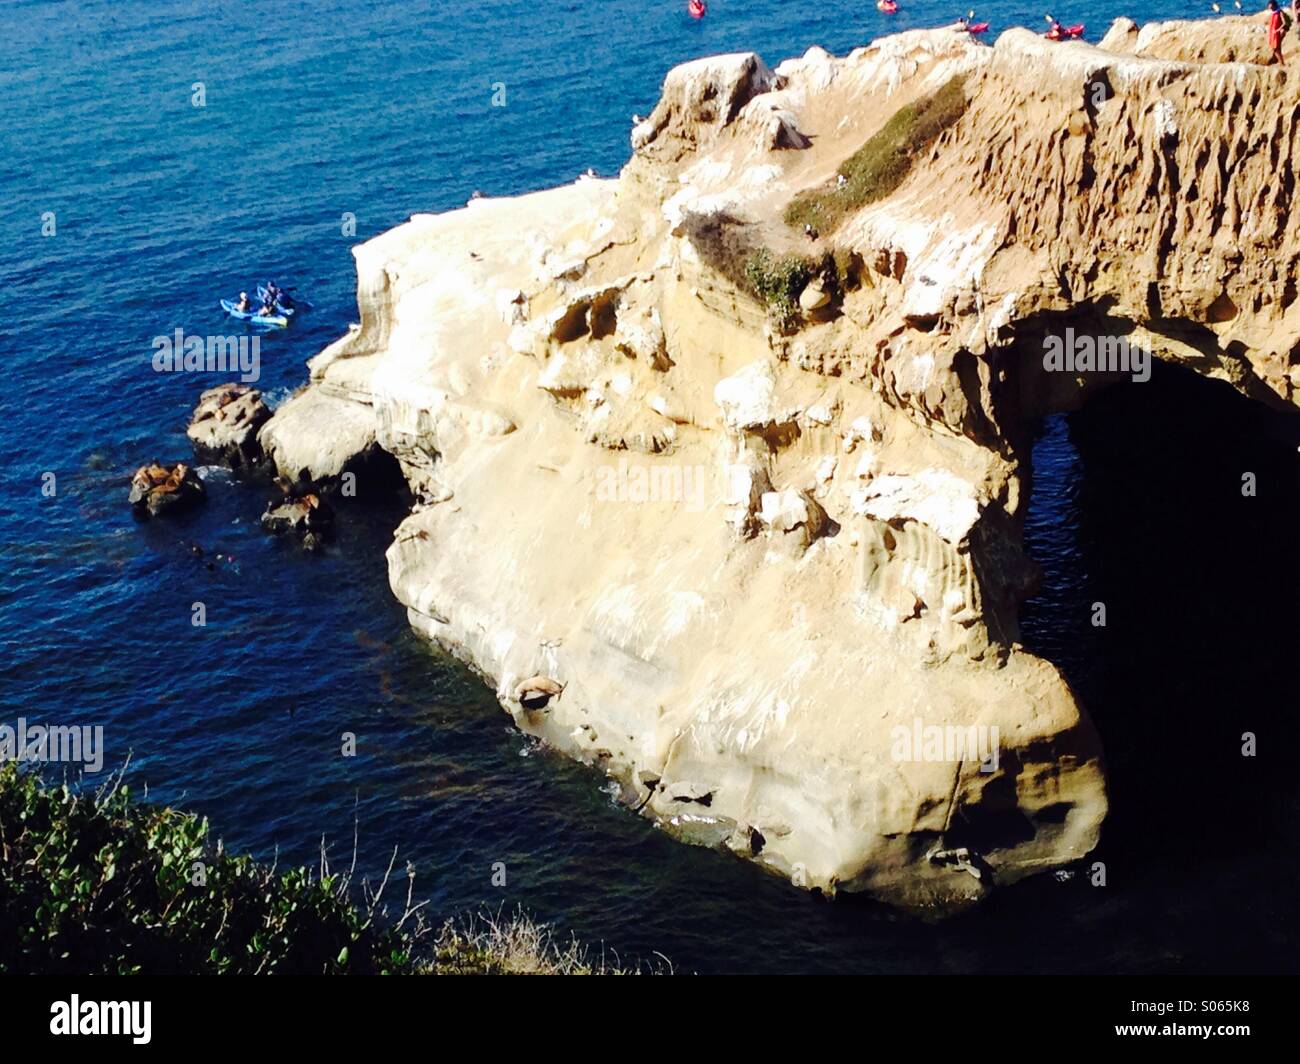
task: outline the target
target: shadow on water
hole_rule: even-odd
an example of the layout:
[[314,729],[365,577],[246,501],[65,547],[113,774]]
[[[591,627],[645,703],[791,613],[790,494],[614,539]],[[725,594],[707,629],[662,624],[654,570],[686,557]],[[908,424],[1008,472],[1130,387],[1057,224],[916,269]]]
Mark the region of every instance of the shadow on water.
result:
[[[1045,568],[1044,590],[1021,614],[1027,647],[1062,666],[1100,730],[1106,756],[1110,810],[1097,855],[1123,908],[1154,921],[1170,968],[1294,970],[1295,917],[1298,783],[1290,765],[1300,734],[1295,712],[1293,650],[1300,575],[1294,560],[1300,513],[1297,421],[1243,399],[1229,386],[1159,365],[1150,382],[1119,385],[1097,395],[1077,414],[1047,419],[1034,449],[1035,487],[1026,528],[1027,549]],[[1242,756],[1248,732],[1256,738],[1256,756]],[[1105,625],[1092,624],[1102,606]],[[1253,473],[1254,493],[1242,488]]]

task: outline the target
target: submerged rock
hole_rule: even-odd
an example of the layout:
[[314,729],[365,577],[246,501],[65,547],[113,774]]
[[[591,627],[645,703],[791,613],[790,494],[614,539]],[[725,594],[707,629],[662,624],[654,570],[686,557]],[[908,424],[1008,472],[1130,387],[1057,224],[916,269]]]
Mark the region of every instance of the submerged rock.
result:
[[155,461],[136,470],[131,479],[128,500],[138,514],[144,516],[158,516],[182,512],[206,499],[206,490],[196,470],[182,461],[169,466],[161,465]]
[[202,392],[186,434],[191,440],[200,459],[209,463],[225,465],[233,469],[247,469],[258,465],[263,460],[263,451],[258,439],[258,430],[271,418],[271,410],[264,402],[259,391],[243,383],[230,382]]

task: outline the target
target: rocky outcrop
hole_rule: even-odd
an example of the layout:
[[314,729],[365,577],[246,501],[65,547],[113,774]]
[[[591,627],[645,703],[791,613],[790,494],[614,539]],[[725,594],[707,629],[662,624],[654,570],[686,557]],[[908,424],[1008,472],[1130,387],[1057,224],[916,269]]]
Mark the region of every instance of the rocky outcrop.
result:
[[271,500],[261,518],[261,525],[267,531],[277,535],[284,535],[294,538],[307,550],[317,550],[324,546],[332,534],[334,525],[334,512],[328,502],[314,492],[297,493],[289,492],[281,499]]
[[1103,50],[1149,58],[1198,63],[1248,63],[1265,66],[1272,60],[1265,33],[1269,13],[1262,12],[1249,16],[1231,16],[1201,21],[1178,20],[1152,23],[1140,28],[1130,18],[1116,19],[1099,45]]
[[200,460],[228,466],[234,469],[252,469],[261,463],[263,455],[257,436],[259,429],[271,418],[271,412],[263,400],[259,391],[241,383],[229,383],[203,391],[186,432]]
[[[752,54],[690,63],[668,75],[661,104],[632,131],[633,156],[622,175],[412,220],[356,249],[360,324],[310,362],[311,383],[261,430],[265,448],[289,480],[329,478],[371,447],[395,456],[418,501],[388,551],[390,583],[415,628],[481,673],[521,729],[619,780],[628,804],[684,838],[728,848],[808,888],[867,891],[900,905],[949,911],[1023,876],[1083,857],[1097,841],[1107,802],[1098,737],[1059,671],[1019,646],[1017,612],[1037,578],[1020,545],[1032,420],[1073,406],[1135,365],[1050,369],[1043,351],[1067,327],[1121,342],[1126,355],[1175,361],[1278,407],[1295,405],[1298,245],[1288,226],[1297,91],[1281,72],[1213,53],[1214,28],[1115,30],[1111,50],[1009,30],[991,48],[951,29],[897,34],[837,59],[818,49],[771,70]],[[957,78],[963,107],[888,194],[850,206],[837,225],[810,232],[785,220],[795,197],[845,187],[853,155],[906,106],[927,99]]]
[[196,470],[185,463],[179,462],[166,466],[155,461],[137,469],[131,479],[128,500],[137,515],[145,517],[171,515],[183,512],[206,499],[206,490]]
[[263,426],[256,441],[283,478],[293,483],[312,484],[338,477],[352,463],[369,454],[375,447],[375,428],[373,414],[367,405],[317,389],[311,389],[292,397],[278,410],[275,418]]
[[[699,153],[725,132],[737,127],[750,105],[778,83],[777,77],[753,52],[704,58],[675,68],[666,79],[660,101],[648,117],[634,128],[631,141],[635,149],[665,164]],[[768,147],[806,146],[806,139],[799,134],[788,112],[771,111],[761,104],[765,119],[757,122],[770,137]],[[765,116],[776,114],[775,127]]]

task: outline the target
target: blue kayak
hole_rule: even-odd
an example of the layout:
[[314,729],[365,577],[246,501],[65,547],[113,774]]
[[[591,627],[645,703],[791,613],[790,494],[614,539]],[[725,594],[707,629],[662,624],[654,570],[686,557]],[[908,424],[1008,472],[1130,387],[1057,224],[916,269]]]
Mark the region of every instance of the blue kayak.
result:
[[287,326],[289,320],[284,316],[265,316],[252,311],[241,311],[237,309],[233,301],[224,299],[220,301],[222,306],[231,316],[241,320],[248,320],[255,324],[282,327]]

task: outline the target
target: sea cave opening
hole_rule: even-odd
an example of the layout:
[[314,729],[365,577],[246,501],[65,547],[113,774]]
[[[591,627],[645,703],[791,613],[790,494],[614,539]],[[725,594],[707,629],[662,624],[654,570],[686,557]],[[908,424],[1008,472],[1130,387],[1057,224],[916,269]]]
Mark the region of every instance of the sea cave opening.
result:
[[1105,863],[1109,883],[1157,891],[1189,914],[1204,912],[1187,898],[1215,898],[1218,904],[1278,906],[1295,891],[1300,777],[1290,766],[1300,735],[1293,658],[1300,593],[1300,415],[1283,415],[1182,367],[1156,362],[1148,382],[1125,381],[1097,391],[1074,413],[1049,415],[1038,424],[1032,447],[1033,484],[1025,524],[1025,548],[1044,570],[1041,589],[1020,610],[1023,644],[1061,667],[1102,735],[1110,809],[1094,859]]

